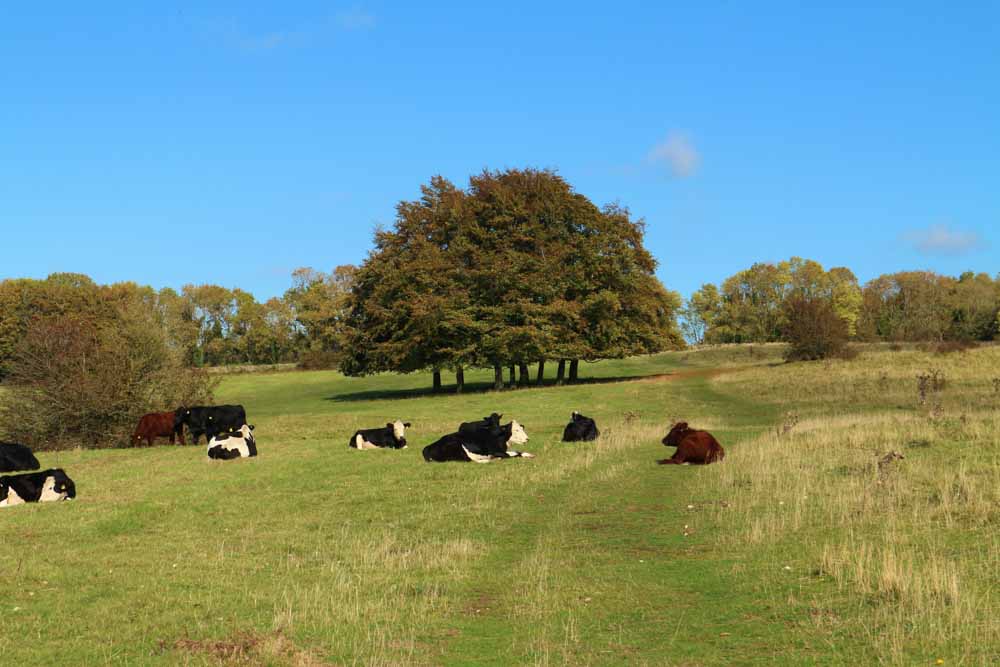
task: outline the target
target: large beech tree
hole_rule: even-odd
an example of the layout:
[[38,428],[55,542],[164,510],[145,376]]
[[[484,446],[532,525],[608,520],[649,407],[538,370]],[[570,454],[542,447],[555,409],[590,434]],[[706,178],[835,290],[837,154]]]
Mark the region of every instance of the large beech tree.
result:
[[562,380],[568,362],[573,377],[579,361],[655,352],[683,345],[673,316],[681,301],[675,293],[667,291],[654,276],[655,261],[642,245],[644,226],[619,205],[599,209],[552,171],[528,170],[485,171],[472,177],[465,191],[439,176],[423,187],[420,200],[399,203],[394,229],[376,231],[374,249],[358,270],[352,300],[343,371],[354,376],[385,371],[408,372],[429,368],[435,371],[435,387],[440,387],[440,370],[455,370],[460,391],[465,367],[493,368],[495,387],[503,386],[503,369],[519,370],[520,382],[527,382],[529,363],[537,368],[536,381],[542,381],[546,360],[559,361],[558,379]]

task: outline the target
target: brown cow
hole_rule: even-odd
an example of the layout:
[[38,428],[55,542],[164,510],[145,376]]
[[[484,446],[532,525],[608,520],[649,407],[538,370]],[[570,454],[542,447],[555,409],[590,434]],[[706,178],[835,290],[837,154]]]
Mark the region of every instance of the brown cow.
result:
[[676,451],[672,457],[658,461],[659,464],[707,464],[722,461],[725,455],[724,449],[712,435],[706,431],[691,429],[685,421],[674,424],[668,434],[662,441],[663,445],[677,447]]
[[132,437],[132,444],[137,445],[144,439],[150,447],[156,437],[168,437],[171,444],[175,444],[175,435],[179,436],[180,445],[185,445],[183,426],[175,432],[174,412],[163,412],[161,413],[150,413],[141,417]]

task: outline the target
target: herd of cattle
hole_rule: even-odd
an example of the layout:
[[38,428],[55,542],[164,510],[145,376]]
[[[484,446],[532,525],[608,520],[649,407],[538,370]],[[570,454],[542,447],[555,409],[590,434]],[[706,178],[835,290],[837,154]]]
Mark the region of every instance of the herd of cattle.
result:
[[[133,445],[145,441],[149,446],[158,438],[168,438],[171,443],[185,444],[184,431],[186,427],[196,445],[203,435],[207,441],[207,458],[225,460],[258,456],[256,441],[242,405],[181,407],[173,412],[149,413],[140,419],[132,437]],[[456,431],[440,438],[423,449],[423,458],[428,462],[460,461],[481,463],[508,458],[533,458],[532,454],[510,448],[528,443],[528,435],[516,419],[501,425],[501,414],[494,413],[482,420],[461,423]],[[42,471],[0,476],[0,507],[36,502],[67,500],[76,497],[75,484],[61,467]],[[718,441],[707,431],[691,429],[685,421],[672,425],[662,444],[677,448],[672,457],[658,461],[659,464],[707,464],[722,461],[725,453]],[[402,449],[407,447],[405,432],[410,423],[397,420],[383,427],[356,431],[347,445],[355,449]],[[0,473],[39,470],[40,464],[29,448],[21,444],[0,442]],[[573,412],[562,438],[564,442],[594,441],[600,434],[594,419]]]

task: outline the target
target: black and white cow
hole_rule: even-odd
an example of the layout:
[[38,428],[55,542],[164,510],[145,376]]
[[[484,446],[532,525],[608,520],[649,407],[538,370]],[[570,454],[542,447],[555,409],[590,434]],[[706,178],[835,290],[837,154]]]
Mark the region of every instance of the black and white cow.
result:
[[75,484],[66,474],[62,468],[16,475],[0,476],[0,508],[28,503],[60,501],[75,498],[76,494]]
[[590,441],[594,440],[599,436],[599,432],[593,419],[582,415],[574,411],[571,416],[571,420],[564,429],[563,442]]
[[182,434],[183,425],[187,425],[193,440],[193,444],[197,444],[199,437],[204,434],[207,442],[219,434],[236,432],[247,423],[245,410],[242,405],[222,405],[220,406],[204,406],[182,407],[176,409],[174,415],[174,429],[176,434]]
[[227,460],[245,457],[256,457],[258,453],[253,433],[254,425],[243,424],[237,431],[228,433],[219,434],[208,441],[207,454],[210,459],[216,459]]
[[12,472],[26,470],[38,470],[40,467],[40,463],[27,446],[21,444],[4,442],[0,442],[0,472]]
[[408,422],[397,420],[391,423],[387,423],[385,427],[370,429],[363,429],[356,431],[349,441],[349,447],[361,450],[382,448],[401,449],[406,448],[405,429],[412,425]]
[[519,457],[534,458],[531,453],[509,449],[509,445],[525,444],[528,440],[528,436],[521,425],[515,419],[508,424],[494,428],[483,428],[450,434],[443,437],[423,449],[423,458],[429,462],[442,462],[453,461],[486,463],[493,460]]

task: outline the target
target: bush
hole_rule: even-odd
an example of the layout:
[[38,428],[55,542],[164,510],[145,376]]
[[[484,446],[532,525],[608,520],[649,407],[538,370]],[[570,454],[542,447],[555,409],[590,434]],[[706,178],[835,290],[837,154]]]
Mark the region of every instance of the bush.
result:
[[319,350],[308,350],[301,353],[298,365],[299,368],[305,370],[319,370],[338,369],[342,357],[341,353],[335,351]]
[[60,315],[37,318],[30,323],[11,360],[8,382],[11,387],[0,407],[0,429],[6,438],[22,442],[40,450],[80,446],[97,448],[123,446],[131,443],[129,435],[142,414],[154,411],[169,411],[178,406],[210,402],[215,382],[205,372],[184,368],[179,350],[171,349],[162,327],[158,326],[152,313],[139,303],[121,307],[109,320],[79,315]]
[[785,340],[790,344],[785,356],[787,361],[815,360],[841,356],[846,356],[848,333],[847,323],[836,314],[829,300],[815,298],[791,297],[785,303],[784,307],[786,324],[783,332]]

